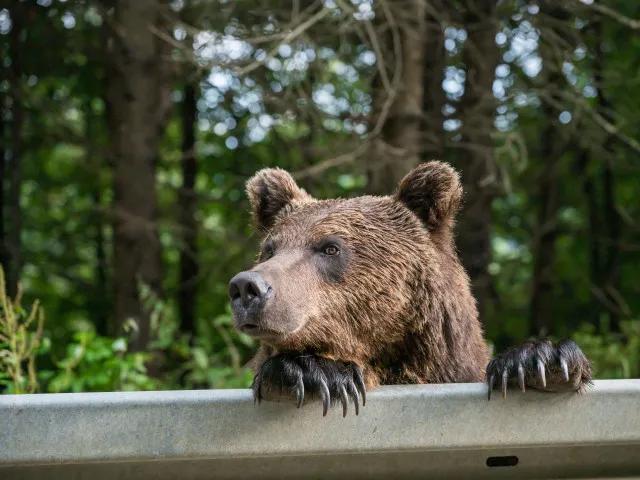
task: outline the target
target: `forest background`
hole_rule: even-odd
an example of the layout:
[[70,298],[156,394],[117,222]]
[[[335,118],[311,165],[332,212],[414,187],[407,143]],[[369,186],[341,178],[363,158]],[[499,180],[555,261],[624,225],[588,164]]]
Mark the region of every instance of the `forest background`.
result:
[[261,167],[284,167],[315,197],[391,194],[401,177],[420,162],[436,158],[452,163],[461,173],[467,198],[457,224],[457,246],[472,281],[487,339],[497,351],[535,334],[574,338],[593,361],[597,378],[640,377],[640,122],[640,3],[621,0],[474,0],[0,0],[0,254],[0,390],[6,393],[248,387],[253,376],[244,366],[257,345],[232,329],[227,296],[227,280],[254,261],[258,240],[251,227],[243,183]]

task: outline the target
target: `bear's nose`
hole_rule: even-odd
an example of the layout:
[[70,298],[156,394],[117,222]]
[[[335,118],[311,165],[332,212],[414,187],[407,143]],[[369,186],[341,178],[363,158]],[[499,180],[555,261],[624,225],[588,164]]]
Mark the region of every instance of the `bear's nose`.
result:
[[271,288],[262,275],[257,272],[241,272],[232,278],[229,284],[229,293],[232,309],[237,310],[252,311],[256,311],[262,306],[270,294]]

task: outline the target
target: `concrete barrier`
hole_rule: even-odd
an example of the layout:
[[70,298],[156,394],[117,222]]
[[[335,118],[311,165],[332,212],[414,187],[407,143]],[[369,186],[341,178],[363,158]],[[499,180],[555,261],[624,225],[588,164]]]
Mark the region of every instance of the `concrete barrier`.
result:
[[138,479],[333,478],[615,478],[640,476],[640,380],[599,381],[586,395],[509,391],[506,401],[497,394],[488,403],[484,384],[388,386],[368,394],[367,404],[356,418],[352,404],[345,419],[340,408],[333,408],[324,419],[319,402],[307,402],[298,411],[293,403],[254,405],[249,390],[129,392],[0,396],[0,479]]

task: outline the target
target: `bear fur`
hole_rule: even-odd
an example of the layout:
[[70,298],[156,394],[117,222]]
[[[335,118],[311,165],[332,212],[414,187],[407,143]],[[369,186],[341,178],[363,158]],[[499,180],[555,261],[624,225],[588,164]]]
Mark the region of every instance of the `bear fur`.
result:
[[322,397],[325,406],[341,401],[346,415],[348,397],[352,398],[358,412],[358,397],[364,402],[367,390],[386,384],[489,382],[490,391],[502,379],[504,396],[509,381],[552,391],[581,390],[590,380],[590,364],[572,341],[555,344],[546,339],[528,342],[490,361],[468,277],[454,247],[454,223],[463,195],[458,173],[446,163],[433,161],[418,166],[401,181],[394,195],[317,200],[300,188],[286,171],[279,169],[262,169],[246,183],[254,221],[263,241],[257,264],[239,280],[229,283],[235,327],[261,340],[261,347],[252,362],[256,375],[253,388],[257,401],[296,394],[299,407],[305,395]]

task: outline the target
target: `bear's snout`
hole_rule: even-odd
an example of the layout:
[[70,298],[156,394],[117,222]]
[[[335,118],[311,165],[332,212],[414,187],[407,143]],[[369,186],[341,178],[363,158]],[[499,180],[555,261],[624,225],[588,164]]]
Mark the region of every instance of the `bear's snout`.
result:
[[259,328],[260,318],[260,314],[266,302],[272,293],[272,289],[265,279],[259,272],[246,271],[238,274],[232,278],[229,284],[229,294],[231,302],[231,306],[237,323],[237,328],[244,332],[248,333]]

